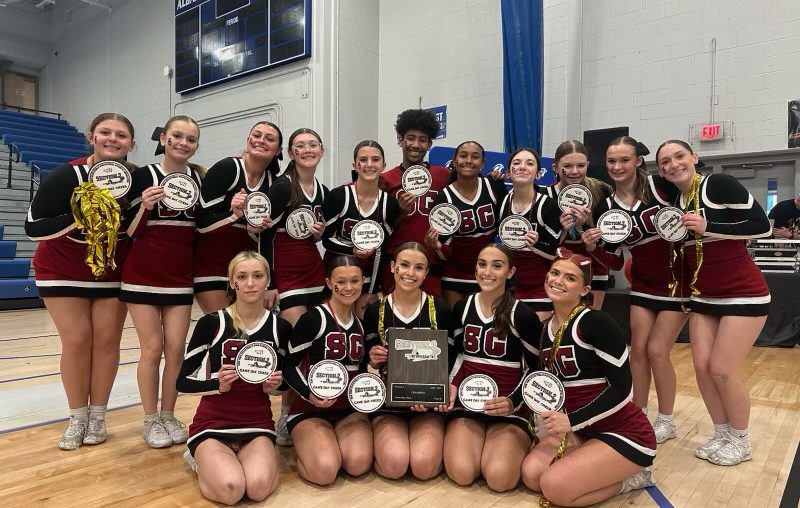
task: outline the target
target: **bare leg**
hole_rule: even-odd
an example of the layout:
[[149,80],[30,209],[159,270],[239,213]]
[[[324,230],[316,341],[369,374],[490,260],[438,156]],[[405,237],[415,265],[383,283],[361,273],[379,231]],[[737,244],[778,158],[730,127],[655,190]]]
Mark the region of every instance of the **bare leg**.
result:
[[659,311],[654,326],[651,328],[647,346],[647,354],[655,383],[658,402],[658,412],[671,415],[673,412],[676,394],[676,375],[671,360],[671,351],[677,337],[689,317],[682,312],[672,311]]
[[194,458],[197,464],[197,471],[200,489],[204,496],[213,501],[229,505],[233,505],[239,502],[245,494],[246,486],[246,478],[241,465],[235,453],[227,446],[219,441],[212,439],[207,439],[199,444],[194,454]]
[[710,369],[711,357],[719,323],[719,317],[715,316],[692,313],[689,320],[691,350],[697,384],[702,397],[713,423],[722,424],[729,422],[719,391],[711,375]]
[[354,307],[354,311],[357,316],[361,319],[363,319],[364,313],[367,306],[371,303],[378,301],[378,294],[362,294],[359,298]]
[[107,405],[115,378],[119,367],[121,334],[127,311],[124,303],[120,302],[118,298],[104,298],[100,299],[93,299],[91,311],[93,332],[91,366],[90,403],[97,405]]
[[438,413],[424,413],[412,418],[409,424],[410,464],[412,475],[421,480],[427,480],[440,474],[442,468],[444,437],[445,433],[444,418]]
[[349,475],[358,476],[370,471],[373,461],[373,434],[371,424],[366,414],[354,412],[336,423],[335,430],[342,461],[342,467]]
[[226,290],[214,290],[212,291],[207,291],[196,293],[195,298],[198,304],[201,308],[204,314],[215,312],[228,306],[230,302]]
[[259,436],[243,445],[238,454],[238,459],[241,464],[245,478],[246,490],[247,497],[254,501],[262,501],[279,488],[279,468],[274,446],[271,440],[264,436]]
[[164,354],[165,364],[162,377],[161,400],[161,410],[174,411],[177,398],[176,382],[184,357],[191,314],[191,306],[186,305],[166,306],[162,308],[162,316],[164,332]]
[[317,418],[309,418],[298,423],[291,432],[292,439],[295,444],[295,449],[297,457],[297,470],[301,477],[310,482],[319,485],[327,485],[335,481],[342,463],[342,459],[337,438],[332,425],[327,421]]
[[519,482],[522,462],[526,455],[531,443],[527,433],[513,424],[490,424],[487,429],[481,462],[481,469],[488,487],[497,492],[504,492],[515,488]]
[[442,290],[442,297],[451,308],[459,301],[463,299],[465,295],[459,292],[454,291],[450,290]]
[[631,305],[630,312],[631,344],[630,349],[630,367],[633,384],[633,401],[638,407],[647,408],[651,380],[648,356],[648,338],[656,319],[656,311],[639,306]]
[[61,379],[70,409],[75,409],[89,405],[89,389],[91,380],[92,340],[91,300],[87,298],[67,297],[47,297],[43,299],[46,307],[52,318],[61,339],[62,351],[60,362]]
[[140,341],[140,359],[137,369],[137,381],[145,415],[152,415],[158,413],[158,394],[160,365],[163,349],[161,314],[158,306],[128,303],[128,307]]
[[410,461],[409,427],[404,419],[390,414],[381,414],[373,419],[373,443],[375,459],[374,463],[376,472],[381,476],[392,479],[399,479],[405,475]]
[[593,299],[591,307],[597,310],[602,310],[602,306],[604,301],[605,293],[607,293],[603,290],[592,290]]
[[486,433],[486,424],[469,418],[458,418],[449,422],[445,435],[443,460],[448,477],[458,485],[465,486],[472,484],[481,472],[481,463]]

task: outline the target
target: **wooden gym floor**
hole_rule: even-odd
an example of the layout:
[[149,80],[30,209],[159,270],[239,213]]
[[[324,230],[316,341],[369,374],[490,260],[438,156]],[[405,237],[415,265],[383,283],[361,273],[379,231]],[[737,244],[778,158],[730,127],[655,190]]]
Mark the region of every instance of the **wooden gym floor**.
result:
[[[214,506],[201,496],[194,473],[183,463],[183,445],[161,450],[148,449],[140,436],[141,416],[135,379],[138,341],[129,319],[123,335],[120,370],[111,400],[108,419],[110,437],[106,444],[70,452],[59,451],[56,443],[65,425],[66,405],[58,374],[60,343],[46,310],[0,311],[0,506],[107,506]],[[659,491],[674,507],[779,507],[800,439],[800,349],[752,348],[743,372],[752,395],[751,429],[753,460],[735,467],[718,467],[693,457],[693,451],[711,431],[711,425],[695,384],[688,345],[678,344],[672,354],[679,382],[675,414],[679,437],[660,445],[653,470]],[[313,486],[298,478],[293,449],[278,447],[281,465],[281,488],[262,505],[389,508],[397,506],[444,507],[535,506],[537,496],[521,487],[505,495],[493,493],[481,482],[468,488],[457,487],[443,475],[429,482],[385,480],[371,473],[359,478],[341,477],[327,489]],[[659,507],[651,493],[642,490],[611,499],[599,507]],[[183,422],[190,423],[198,397],[180,396],[175,413]],[[655,392],[651,391],[650,410],[655,412]],[[277,399],[272,406],[276,415],[279,410]],[[195,308],[194,319],[201,314]]]

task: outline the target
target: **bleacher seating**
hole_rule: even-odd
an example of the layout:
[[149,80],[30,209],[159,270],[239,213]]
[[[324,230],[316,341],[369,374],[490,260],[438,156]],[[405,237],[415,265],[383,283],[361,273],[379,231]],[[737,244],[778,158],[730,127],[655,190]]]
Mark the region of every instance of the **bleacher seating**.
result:
[[5,226],[0,224],[0,309],[39,306],[38,293],[34,279],[29,276],[30,270],[30,259],[15,259],[16,251],[16,241],[3,240]]

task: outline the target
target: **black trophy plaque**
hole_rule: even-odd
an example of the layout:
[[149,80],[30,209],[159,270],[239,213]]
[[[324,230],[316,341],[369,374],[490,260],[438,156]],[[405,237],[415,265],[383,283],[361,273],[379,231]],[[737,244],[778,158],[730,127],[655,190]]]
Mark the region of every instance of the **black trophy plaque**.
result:
[[448,348],[447,331],[431,329],[407,329],[389,328],[386,332],[388,355],[388,367],[387,382],[388,394],[386,403],[387,407],[409,407],[417,404],[436,405],[449,403],[448,392],[449,381],[448,374]]

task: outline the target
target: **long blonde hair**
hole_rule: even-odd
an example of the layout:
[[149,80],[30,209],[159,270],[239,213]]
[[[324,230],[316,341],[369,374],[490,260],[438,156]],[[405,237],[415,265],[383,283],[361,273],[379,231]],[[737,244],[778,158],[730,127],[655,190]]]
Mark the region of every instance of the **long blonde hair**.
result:
[[[235,256],[230,262],[228,268],[228,273],[229,283],[233,282],[236,266],[243,261],[256,260],[262,264],[266,273],[268,285],[271,278],[270,268],[266,259],[260,254],[254,251],[242,251]],[[247,337],[246,327],[243,321],[239,315],[236,306],[236,300],[228,307],[228,311],[232,319],[234,328],[237,330],[237,335],[241,337]]]

